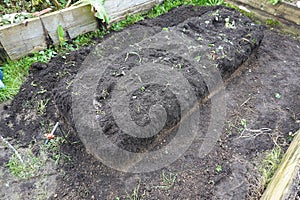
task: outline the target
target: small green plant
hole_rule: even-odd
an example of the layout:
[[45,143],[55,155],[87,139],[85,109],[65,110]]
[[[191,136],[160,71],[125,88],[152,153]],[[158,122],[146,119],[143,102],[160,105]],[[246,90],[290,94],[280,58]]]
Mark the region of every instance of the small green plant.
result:
[[65,33],[63,27],[60,25],[58,25],[57,30],[57,32],[59,40],[59,45],[62,46],[63,46],[66,41],[64,37],[65,37]]
[[217,173],[221,173],[222,171],[223,170],[221,165],[217,165],[216,167],[216,171]]
[[289,142],[293,141],[293,140],[297,133],[289,132],[288,136],[288,140]]
[[231,135],[234,130],[238,133],[242,133],[243,131],[247,129],[247,120],[245,119],[241,119],[240,122],[238,122],[232,123],[231,121],[227,121],[226,124],[227,124],[226,129],[226,133],[229,135]]
[[[140,187],[141,181],[140,179],[137,185],[133,190],[132,194],[128,194],[127,192],[127,198],[125,199],[130,200],[141,200],[145,198],[146,194],[146,193],[144,190],[143,193],[140,193]],[[118,196],[116,199],[120,199]]]
[[207,0],[207,1],[206,5],[213,6],[217,5],[221,5],[224,4],[224,0]]
[[45,99],[47,100],[39,100],[37,103],[37,108],[36,106],[37,112],[38,114],[43,115],[44,115],[46,111],[46,107],[49,101],[49,99]]
[[167,175],[164,170],[162,173],[162,184],[163,185],[155,186],[155,188],[166,190],[170,190],[175,184],[175,183],[177,176],[176,174],[170,172],[168,175]]
[[199,62],[201,60],[201,56],[199,55],[194,58],[195,60],[195,61]]
[[278,4],[280,0],[269,0],[270,4],[271,2],[273,6],[274,5]]
[[266,25],[273,27],[279,26],[280,22],[276,20],[272,19],[267,19],[265,23],[266,23]]
[[246,128],[247,124],[247,120],[245,119],[241,119],[241,124],[243,128]]
[[281,94],[279,93],[275,93],[275,95],[274,95],[276,99],[280,99],[281,98]]
[[67,155],[61,152],[61,146],[67,142],[65,138],[60,136],[55,136],[53,140],[52,138],[46,145],[45,143],[46,150],[45,150],[55,162],[56,165],[58,165],[61,159],[65,161],[70,161],[70,156]]
[[247,120],[245,119],[241,119],[240,124],[240,126],[238,127],[234,126],[234,128],[236,128],[239,133],[242,133],[247,127]]
[[145,91],[145,87],[143,86],[139,89],[143,92]]

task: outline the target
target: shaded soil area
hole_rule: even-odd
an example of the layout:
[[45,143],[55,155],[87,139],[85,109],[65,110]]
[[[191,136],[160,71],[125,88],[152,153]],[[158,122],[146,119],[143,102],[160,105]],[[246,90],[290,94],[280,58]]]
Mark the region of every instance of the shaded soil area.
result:
[[[300,63],[300,42],[290,37],[255,25],[250,19],[231,9],[220,7],[181,7],[155,19],[147,19],[119,32],[110,34],[95,47],[85,47],[64,57],[55,57],[48,64],[38,63],[33,64],[30,75],[13,101],[1,108],[0,134],[22,152],[29,149],[37,158],[43,156],[44,134],[50,131],[56,122],[60,122],[60,128],[56,134],[67,139],[59,148],[61,156],[69,159],[59,159],[55,166],[52,161],[57,160],[54,152],[45,152],[51,159],[29,179],[19,180],[10,175],[6,165],[13,153],[1,143],[2,152],[0,158],[1,172],[0,199],[30,199],[37,197],[44,199],[128,199],[205,199],[249,199],[257,197],[264,188],[260,184],[259,166],[264,152],[278,145],[286,149],[291,140],[291,134],[299,129],[300,97],[299,81]],[[129,173],[118,171],[105,165],[99,160],[101,148],[95,131],[89,129],[88,121],[82,119],[91,108],[95,109],[88,115],[96,118],[103,135],[121,149],[138,154],[161,150],[176,138],[178,132],[177,125],[182,125],[191,109],[196,103],[201,114],[196,122],[197,134],[188,148],[171,164],[155,171],[144,173]],[[213,80],[207,78],[213,76],[217,72],[225,88],[222,93],[226,110],[224,117],[220,122],[223,127],[216,137],[210,135],[208,124],[217,119],[212,115],[213,101],[209,94],[220,92]],[[158,134],[144,138],[138,138],[128,134],[138,128],[150,126],[152,120],[158,123],[166,119]],[[126,128],[127,132],[115,122],[127,114],[138,126]],[[201,148],[207,142],[206,137],[215,139],[210,150],[207,154],[199,156]],[[132,72],[141,76],[138,84],[125,82],[123,78]],[[171,78],[165,77],[165,82],[149,83],[162,73],[169,74]],[[126,84],[135,86],[130,95],[119,93]],[[125,166],[128,172],[143,162],[142,158]],[[166,113],[151,109],[152,105],[162,105]],[[147,73],[143,73],[136,69],[147,67]],[[189,84],[191,93],[182,93]],[[87,85],[96,90],[86,89]],[[177,83],[183,78],[187,81]]]

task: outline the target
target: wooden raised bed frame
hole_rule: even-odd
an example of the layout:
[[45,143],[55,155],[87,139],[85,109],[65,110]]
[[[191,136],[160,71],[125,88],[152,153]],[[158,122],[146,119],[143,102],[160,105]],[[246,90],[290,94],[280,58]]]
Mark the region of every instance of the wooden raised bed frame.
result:
[[269,0],[224,0],[227,2],[237,6],[243,10],[249,11],[255,14],[254,17],[258,19],[263,22],[265,22],[269,20],[273,21],[277,21],[280,23],[275,28],[286,32],[291,33],[295,35],[300,39],[300,8],[298,8],[294,5],[286,2],[279,2],[275,5],[272,5]]
[[[47,42],[46,38],[55,44],[59,43],[57,32],[58,25],[61,25],[68,36],[72,39],[81,34],[96,30],[98,22],[91,11],[91,5],[80,5],[47,14],[37,18],[28,19],[21,23],[0,27],[0,59],[2,59],[6,56],[13,60],[18,59],[30,53],[39,51],[45,49],[47,46]],[[111,19],[111,23],[125,18],[128,14],[132,14],[151,9],[155,4],[163,2],[160,0],[106,0],[104,6]]]
[[[72,7],[44,15],[38,18],[29,19],[21,23],[0,27],[0,60],[5,61],[5,57],[7,56],[12,60],[18,59],[30,53],[39,51],[45,49],[49,41],[56,45],[59,42],[57,34],[57,29],[58,25],[61,25],[65,31],[67,36],[72,39],[81,34],[96,30],[97,28],[97,21],[91,12],[90,5],[79,5],[81,6]],[[300,9],[287,3],[279,3],[273,7],[268,0],[227,0],[225,1],[237,5],[242,5],[255,13],[263,20],[272,17],[284,24],[282,29],[300,35]],[[129,14],[137,13],[151,8],[155,4],[163,2],[163,0],[106,0],[104,6],[113,23],[114,22],[123,19]]]

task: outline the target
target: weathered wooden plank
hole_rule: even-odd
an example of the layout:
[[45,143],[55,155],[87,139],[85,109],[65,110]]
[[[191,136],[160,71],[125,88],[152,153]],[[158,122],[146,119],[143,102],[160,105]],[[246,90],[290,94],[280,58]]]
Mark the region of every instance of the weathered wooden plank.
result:
[[296,177],[297,178],[300,166],[300,130],[298,130],[295,137],[284,156],[280,165],[270,183],[264,193],[261,199],[262,200],[280,200],[287,199],[290,194],[290,191],[293,181]]
[[[44,15],[39,18],[30,19],[23,23],[6,26],[0,28],[0,42],[5,50],[10,59],[14,60],[22,57],[29,53],[41,50],[47,47],[45,33],[49,36],[54,44],[58,44],[57,28],[60,24],[66,32],[68,36],[73,39],[79,35],[88,32],[93,31],[97,29],[97,21],[92,12],[91,11],[91,5],[81,5],[72,7]],[[150,9],[154,4],[162,2],[164,0],[136,0],[132,1],[126,0],[106,0],[104,6],[108,14],[111,18],[111,22],[117,21],[126,17],[126,15]]]
[[[242,3],[241,4],[241,0],[227,0],[226,2],[230,3],[239,7],[243,9],[245,8],[249,11],[255,14],[254,17],[255,18],[263,22],[265,22],[270,19],[276,20],[279,22],[280,22],[276,27],[276,29],[281,30],[285,32],[294,34],[295,35],[300,39],[300,25],[295,24],[295,23],[278,16],[276,16],[258,8],[252,6],[248,4],[245,4],[248,2]],[[298,13],[294,15],[300,15],[299,11]]]
[[66,32],[67,31],[68,31],[70,38],[74,38],[80,34],[82,34],[91,31],[96,30],[97,26],[97,22],[91,11],[91,6],[89,5],[83,5],[83,6],[65,9],[64,10],[55,12],[41,17],[41,18],[50,37],[54,43],[55,45],[59,42],[57,34],[57,28],[60,24]]
[[40,21],[41,20],[31,19],[26,22],[27,23],[22,23],[5,27],[1,27],[0,30],[0,41],[8,56],[13,59],[22,57],[23,56],[31,52],[31,50],[36,49],[42,49],[46,47],[47,46],[45,41],[44,38],[42,25]]
[[111,17],[111,23],[124,19],[129,14],[133,14],[141,12],[147,10],[151,9],[154,6],[152,5],[158,4],[164,1],[162,0],[151,0],[153,1],[148,1],[144,3],[136,5],[134,5],[125,9],[120,10],[120,11],[109,14]]
[[300,25],[300,12],[298,7],[282,2],[277,3],[279,4],[273,5],[268,1],[270,0],[234,0],[235,2],[240,3],[251,6],[257,9],[259,9],[263,11],[278,17],[285,19],[298,25]]
[[116,0],[112,0],[108,1],[105,1],[105,3],[104,5],[107,11],[109,16],[111,16],[111,18],[120,17],[118,13],[119,13],[126,10],[130,10],[130,8],[137,8],[135,7],[143,8],[143,5],[152,5],[156,3],[160,3],[163,1],[161,0],[136,0],[132,1]]

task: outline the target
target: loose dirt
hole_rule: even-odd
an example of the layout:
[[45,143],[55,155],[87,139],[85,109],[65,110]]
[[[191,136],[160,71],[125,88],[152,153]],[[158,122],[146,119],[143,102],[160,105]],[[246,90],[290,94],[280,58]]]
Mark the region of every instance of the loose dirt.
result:
[[[55,57],[48,64],[36,63],[31,67],[30,75],[13,101],[2,106],[1,112],[0,133],[24,155],[29,151],[38,159],[45,161],[28,179],[17,179],[10,174],[6,165],[12,155],[11,151],[1,142],[0,170],[1,182],[0,199],[124,199],[135,196],[139,199],[208,199],[248,199],[257,195],[261,192],[258,169],[264,152],[278,145],[285,149],[290,142],[292,133],[299,129],[300,97],[299,92],[300,42],[290,37],[254,24],[250,19],[233,10],[222,7],[181,7],[155,19],[147,19],[127,28],[120,32],[111,33],[95,47],[85,47],[64,57]],[[189,127],[186,133],[189,137],[181,137],[182,143],[175,143],[177,148],[170,148],[175,152],[191,140],[191,144],[171,164],[156,170],[143,173],[131,173],[123,171],[141,170],[142,163],[152,156],[135,158],[136,154],[150,155],[169,146],[177,137],[180,130],[179,126]],[[134,153],[131,160],[121,156],[117,157],[122,161],[115,169],[105,165],[108,158],[101,154],[105,149],[101,142],[102,137],[108,138],[118,148]],[[66,137],[66,141],[59,148],[61,159],[56,158],[57,153],[44,149],[44,133],[48,133],[58,120],[61,125],[56,135]],[[133,137],[131,133],[149,127],[150,133],[155,132],[157,127],[152,128],[153,122],[162,125],[157,133],[144,138]],[[92,130],[86,116],[96,120],[101,134]],[[209,125],[215,121],[219,122],[220,131],[210,133]],[[136,122],[133,126],[120,126],[117,119]],[[129,87],[130,93],[122,93],[124,86]],[[139,83],[125,79],[130,75]],[[164,109],[159,108],[153,109],[153,105],[161,105]],[[46,108],[41,110],[41,103],[46,103]],[[214,98],[218,98],[219,102],[215,107]],[[169,181],[163,178],[163,174],[170,177]],[[194,121],[195,113],[200,113]]]

